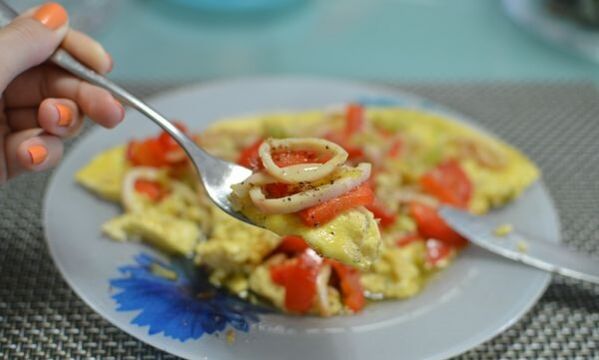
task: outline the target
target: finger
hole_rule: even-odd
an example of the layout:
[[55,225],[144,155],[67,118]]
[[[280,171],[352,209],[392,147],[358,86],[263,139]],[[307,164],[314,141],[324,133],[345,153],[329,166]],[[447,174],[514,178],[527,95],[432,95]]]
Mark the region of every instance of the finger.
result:
[[6,112],[8,124],[13,131],[21,131],[33,128],[41,128],[46,132],[50,134],[65,138],[71,137],[77,134],[81,128],[83,123],[83,117],[76,104],[72,100],[66,99],[45,99],[38,108],[24,108],[12,109]]
[[[6,156],[4,152],[5,146],[5,136],[10,133],[10,128],[6,124],[2,114],[0,114],[0,185],[6,182],[8,178],[8,171],[6,163]],[[0,99],[0,111],[2,107],[2,102]]]
[[19,76],[10,84],[5,93],[5,100],[7,108],[34,107],[46,98],[64,98],[73,100],[86,115],[99,124],[105,127],[112,128],[121,122],[124,117],[124,108],[108,91],[80,80],[53,66],[47,65],[41,65]]
[[102,74],[108,73],[112,70],[113,62],[111,57],[100,44],[90,37],[83,33],[72,29],[70,29],[67,34],[62,43],[62,47],[79,60],[98,72]]
[[68,15],[63,7],[55,3],[48,3],[30,10],[20,16],[0,31],[0,49],[4,49],[0,61],[0,91],[4,90],[9,83],[19,74],[26,70],[39,64],[49,58],[62,41],[68,29]]
[[45,134],[42,129],[30,129],[28,130],[12,133],[5,138],[5,157],[9,179],[28,171],[43,171],[53,167],[60,161],[63,153],[63,145],[61,140],[56,136]]

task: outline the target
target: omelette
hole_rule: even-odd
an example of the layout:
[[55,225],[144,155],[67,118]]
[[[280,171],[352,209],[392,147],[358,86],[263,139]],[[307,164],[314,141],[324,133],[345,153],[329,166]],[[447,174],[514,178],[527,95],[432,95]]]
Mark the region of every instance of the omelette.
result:
[[242,196],[236,200],[247,214],[269,230],[248,225],[228,216],[210,202],[199,185],[191,167],[164,133],[148,139],[137,139],[99,154],[76,174],[75,179],[82,186],[101,198],[119,205],[124,212],[102,226],[103,234],[117,241],[141,241],[175,256],[192,257],[197,265],[208,270],[211,282],[253,302],[268,303],[282,311],[302,315],[332,316],[359,312],[369,302],[387,299],[406,299],[418,294],[433,275],[455,262],[467,242],[444,223],[435,212],[441,203],[468,210],[475,214],[483,214],[516,198],[540,176],[537,167],[518,150],[495,138],[437,114],[398,107],[371,107],[349,104],[343,108],[274,114],[220,120],[195,137],[197,143],[215,156],[247,166],[262,166],[255,154],[266,139],[322,138],[341,147],[347,154],[346,167],[355,168],[366,163],[371,167],[370,176],[359,187],[370,189],[374,197],[363,203],[351,202],[325,223],[312,224],[292,213],[262,214]]

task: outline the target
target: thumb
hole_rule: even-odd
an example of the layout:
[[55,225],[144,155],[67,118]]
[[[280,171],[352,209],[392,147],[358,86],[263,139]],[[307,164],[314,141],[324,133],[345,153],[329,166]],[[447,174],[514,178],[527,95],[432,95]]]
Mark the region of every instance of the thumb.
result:
[[59,4],[51,2],[29,10],[20,16],[0,31],[0,94],[13,79],[26,70],[40,64],[49,58],[60,44],[68,31],[68,15],[65,9]]

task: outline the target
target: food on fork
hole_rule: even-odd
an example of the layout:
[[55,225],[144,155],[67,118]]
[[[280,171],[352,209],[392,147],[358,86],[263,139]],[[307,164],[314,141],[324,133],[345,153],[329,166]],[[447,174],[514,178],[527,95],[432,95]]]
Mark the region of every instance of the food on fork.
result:
[[308,245],[324,257],[338,260],[342,263],[367,270],[377,258],[380,242],[380,235],[378,225],[373,215],[365,206],[372,206],[374,199],[374,194],[368,182],[371,172],[371,164],[363,162],[353,166],[345,164],[348,154],[342,147],[330,141],[316,138],[298,138],[278,139],[268,138],[258,147],[258,162],[254,174],[243,182],[234,186],[231,200],[236,208],[253,222],[282,236],[289,235],[301,236]]

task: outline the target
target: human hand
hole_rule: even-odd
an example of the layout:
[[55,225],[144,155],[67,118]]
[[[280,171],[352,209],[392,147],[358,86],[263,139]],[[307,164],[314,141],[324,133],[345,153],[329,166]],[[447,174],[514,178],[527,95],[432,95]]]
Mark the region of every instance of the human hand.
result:
[[67,12],[57,3],[47,3],[24,13],[0,31],[0,185],[20,174],[31,171],[42,171],[53,167],[60,161],[63,151],[62,139],[76,135],[82,126],[84,114],[104,127],[111,128],[120,123],[124,117],[124,108],[109,92],[78,79],[46,61],[60,45],[78,59],[99,73],[104,74],[112,69],[112,59],[102,46],[86,35],[69,28]]

